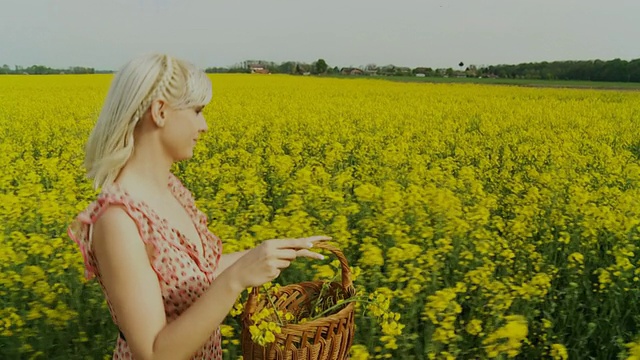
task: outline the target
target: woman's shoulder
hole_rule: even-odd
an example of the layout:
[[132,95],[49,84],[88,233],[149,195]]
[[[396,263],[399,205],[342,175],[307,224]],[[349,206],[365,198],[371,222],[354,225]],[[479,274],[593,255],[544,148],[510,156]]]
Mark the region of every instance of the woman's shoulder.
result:
[[[146,245],[148,256],[152,254],[152,245],[145,235],[149,233],[149,229],[144,226],[145,221],[141,221],[124,206],[120,204],[114,204],[117,206],[107,206],[93,224],[93,239],[90,243],[91,251],[101,249],[117,256],[118,252],[138,250],[143,249]],[[130,241],[135,239],[139,241]]]
[[[101,218],[106,209],[117,208],[109,212],[121,213],[119,215],[109,216],[105,222],[127,220],[121,216],[126,213],[135,220],[142,217],[149,216],[147,206],[145,202],[136,200],[126,191],[115,184],[108,184],[103,186],[93,201],[92,201],[79,213],[75,217],[68,228],[74,230],[85,225],[91,225]],[[191,193],[177,176],[169,172],[168,179],[168,184],[170,188],[178,198],[184,200],[188,203],[193,201],[193,197]]]
[[112,202],[117,202],[118,196],[115,194],[109,193],[102,191],[75,216],[71,222],[69,226],[70,229],[75,229],[84,225],[89,225],[94,223],[99,217],[104,210],[106,205]]
[[[146,234],[150,234],[149,223],[143,219],[149,215],[145,213],[144,208],[131,199],[126,192],[118,191],[118,187],[110,186],[105,186],[92,202],[87,205],[70,223],[67,229],[67,234],[78,246],[83,256],[86,270],[85,275],[88,280],[98,272],[93,261],[93,253],[95,238],[99,241],[102,237],[115,238],[129,238],[133,236],[140,236],[145,244],[149,247],[149,240],[142,237]],[[126,234],[128,236],[120,236]]]
[[104,206],[111,201],[109,199],[115,199],[115,196],[102,192],[79,213],[73,218],[67,228],[67,234],[70,239],[76,243],[83,258],[85,267],[85,275],[86,279],[91,279],[97,274],[97,268],[92,260],[93,230],[94,225],[107,207]]

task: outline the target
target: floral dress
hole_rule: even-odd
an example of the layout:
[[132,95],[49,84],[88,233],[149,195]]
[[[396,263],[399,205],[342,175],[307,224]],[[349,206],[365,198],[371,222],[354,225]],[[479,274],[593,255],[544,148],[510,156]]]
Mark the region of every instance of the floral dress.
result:
[[[114,323],[118,322],[99,274],[91,243],[90,229],[95,222],[107,207],[112,204],[123,205],[129,216],[135,221],[143,242],[153,248],[153,255],[150,260],[153,269],[156,273],[161,289],[167,322],[173,321],[205,292],[214,279],[214,271],[217,267],[222,253],[222,241],[207,229],[207,216],[198,210],[191,194],[176,176],[170,173],[168,180],[170,189],[192,218],[203,244],[203,253],[199,255],[199,250],[178,230],[170,227],[167,220],[161,218],[145,203],[134,199],[115,184],[105,185],[95,201],[79,214],[69,226],[67,232],[70,238],[77,243],[84,260],[85,276],[88,280],[95,277],[102,288]],[[193,355],[191,359],[222,359],[221,335],[219,327],[211,335],[204,345]],[[117,338],[113,359],[133,359],[130,349],[122,333]]]

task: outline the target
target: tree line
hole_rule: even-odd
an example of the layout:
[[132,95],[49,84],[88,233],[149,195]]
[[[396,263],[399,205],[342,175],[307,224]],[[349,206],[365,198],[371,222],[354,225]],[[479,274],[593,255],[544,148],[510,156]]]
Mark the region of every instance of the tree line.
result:
[[640,82],[640,59],[636,59],[629,61],[618,59],[607,61],[598,60],[584,61],[563,61],[530,63],[526,63],[515,65],[501,65],[484,67],[479,69],[478,76],[494,74],[496,77],[505,78],[540,79],[547,80],[575,80],[596,81],[619,82]]
[[210,67],[205,69],[205,73],[252,73],[258,68],[265,69],[267,73],[282,74],[314,74],[312,75],[337,73],[340,70],[336,67],[330,68],[324,59],[319,59],[311,63],[292,61],[287,61],[279,63],[263,60],[246,60],[229,67]]
[[615,59],[607,61],[599,60],[539,62],[524,63],[513,65],[493,65],[479,67],[475,65],[464,66],[464,62],[460,62],[456,68],[451,67],[446,68],[417,67],[413,68],[391,65],[379,66],[373,64],[357,67],[344,67],[340,68],[329,66],[323,58],[311,63],[290,61],[279,63],[261,60],[250,60],[241,62],[230,67],[214,67],[204,70],[209,73],[250,73],[257,66],[261,66],[270,73],[297,74],[309,74],[313,75],[328,74],[388,76],[460,77],[487,77],[513,79],[568,80],[619,82],[640,82],[640,59],[628,60]]
[[[628,60],[615,59],[606,61],[600,60],[535,62],[512,65],[495,65],[478,67],[474,65],[465,66],[463,61],[455,67],[444,68],[418,67],[413,68],[391,65],[379,66],[372,64],[356,67],[346,67],[330,66],[323,58],[311,63],[292,61],[287,61],[280,63],[263,60],[246,60],[229,67],[209,67],[204,70],[208,73],[263,73],[313,75],[329,75],[400,76],[447,77],[487,77],[513,79],[570,80],[621,82],[640,82],[640,59]],[[16,65],[12,68],[5,64],[0,69],[0,74],[80,74],[111,73],[111,70],[97,70],[93,68],[76,66],[65,69],[56,69],[41,65],[35,65],[24,67]]]
[[49,67],[42,65],[34,65],[26,67],[15,65],[12,69],[9,65],[5,64],[0,68],[0,74],[21,74],[38,75],[61,74],[83,74],[106,73],[110,73],[113,71],[97,71],[93,68],[89,67],[74,66],[66,69],[58,69]]

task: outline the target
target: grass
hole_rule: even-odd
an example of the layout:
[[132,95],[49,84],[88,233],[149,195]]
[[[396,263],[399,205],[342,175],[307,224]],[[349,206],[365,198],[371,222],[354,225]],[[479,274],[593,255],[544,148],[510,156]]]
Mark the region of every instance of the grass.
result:
[[446,83],[468,83],[483,84],[506,85],[520,86],[541,87],[587,88],[594,89],[636,90],[640,90],[640,83],[628,82],[607,82],[567,80],[547,80],[525,79],[484,78],[460,78],[430,77],[402,76],[355,76],[335,75],[334,77],[349,79],[354,78],[360,78],[404,82]]

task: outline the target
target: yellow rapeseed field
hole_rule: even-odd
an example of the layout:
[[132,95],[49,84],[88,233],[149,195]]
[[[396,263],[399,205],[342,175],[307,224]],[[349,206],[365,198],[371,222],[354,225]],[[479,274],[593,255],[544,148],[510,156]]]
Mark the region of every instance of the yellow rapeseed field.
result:
[[[223,239],[226,251],[242,250],[266,239],[324,234],[332,236],[348,257],[359,289],[376,295],[389,310],[400,314],[382,327],[373,319],[358,315],[352,359],[491,359],[524,358],[583,359],[640,358],[640,121],[640,92],[524,88],[474,85],[393,83],[384,81],[253,75],[213,75],[214,98],[205,111],[210,130],[196,148],[194,159],[175,165],[174,172],[193,191],[199,207],[209,216],[211,230]],[[62,76],[0,76],[0,355],[0,359],[108,359],[117,334],[97,283],[83,281],[82,259],[75,244],[66,236],[66,225],[96,196],[82,169],[83,147],[103,103],[112,75]],[[323,262],[297,261],[278,279],[281,284],[334,277],[337,271],[335,259],[328,255]],[[228,318],[223,328],[226,359],[240,357],[238,316]]]

